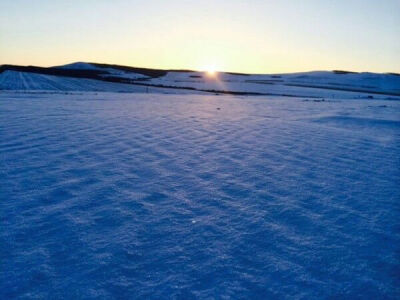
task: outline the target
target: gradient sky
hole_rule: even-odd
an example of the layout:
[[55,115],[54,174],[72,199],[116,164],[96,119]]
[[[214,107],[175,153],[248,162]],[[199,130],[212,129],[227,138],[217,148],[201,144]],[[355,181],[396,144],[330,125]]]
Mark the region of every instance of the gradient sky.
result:
[[143,67],[198,69],[217,68],[218,70],[256,73],[267,73],[339,69],[359,71],[388,72],[400,72],[400,0],[242,0],[195,0],[189,1],[161,0],[0,0],[0,64],[13,64],[51,66],[78,61],[113,63]]

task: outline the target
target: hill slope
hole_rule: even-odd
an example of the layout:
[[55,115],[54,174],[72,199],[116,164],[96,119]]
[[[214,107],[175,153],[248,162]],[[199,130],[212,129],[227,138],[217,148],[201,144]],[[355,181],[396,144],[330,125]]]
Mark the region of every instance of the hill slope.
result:
[[12,90],[29,89],[51,90],[112,91],[141,92],[147,87],[173,89],[176,93],[192,91],[199,91],[240,94],[278,95],[308,97],[327,97],[336,98],[340,97],[351,98],[400,96],[400,75],[394,74],[359,73],[340,71],[320,71],[285,74],[239,74],[222,72],[212,75],[206,73],[187,70],[166,70],[152,69],[93,63],[79,62],[50,68],[44,68],[31,66],[27,67],[7,65],[0,66],[0,89]]

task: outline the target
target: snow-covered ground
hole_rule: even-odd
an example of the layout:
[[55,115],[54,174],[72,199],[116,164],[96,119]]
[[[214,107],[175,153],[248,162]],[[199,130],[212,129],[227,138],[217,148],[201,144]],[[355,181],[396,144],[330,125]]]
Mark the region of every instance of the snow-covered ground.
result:
[[400,194],[400,101],[328,99],[324,101],[303,98],[99,93],[60,94],[1,92],[0,97],[0,220],[0,299],[49,299],[133,299],[398,299],[400,294],[399,268],[400,232],[399,204]]
[[184,87],[194,87],[198,89],[209,90],[221,90],[239,92],[250,92],[269,94],[312,97],[358,98],[367,97],[369,93],[376,94],[373,96],[384,99],[389,95],[375,95],[378,93],[397,95],[400,101],[400,76],[388,74],[360,73],[339,74],[334,72],[320,71],[318,72],[295,73],[287,74],[263,75],[235,75],[227,73],[218,73],[215,75],[211,75],[201,72],[170,72],[165,76],[150,80],[154,83]]
[[[185,90],[178,90],[143,86],[117,83],[91,79],[48,75],[24,72],[10,71],[8,70],[0,74],[0,89],[11,91],[58,91],[62,92],[75,91],[89,91],[112,92],[139,93],[176,93],[185,94],[190,91]],[[189,92],[194,94],[194,90]]]

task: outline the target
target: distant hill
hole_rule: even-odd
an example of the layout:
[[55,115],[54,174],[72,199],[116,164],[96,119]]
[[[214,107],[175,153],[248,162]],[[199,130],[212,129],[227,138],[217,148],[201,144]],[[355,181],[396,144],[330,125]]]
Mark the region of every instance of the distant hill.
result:
[[140,92],[147,91],[144,87],[152,87],[154,91],[160,89],[178,93],[191,91],[196,92],[223,93],[242,95],[265,95],[278,96],[348,98],[400,96],[400,74],[359,73],[341,70],[327,71],[320,71],[280,74],[251,74],[220,72],[213,76],[204,72],[188,70],[166,70],[97,63],[78,62],[65,65],[46,68],[34,66],[0,65],[0,89],[7,90],[71,90],[90,91],[94,90],[107,91]]

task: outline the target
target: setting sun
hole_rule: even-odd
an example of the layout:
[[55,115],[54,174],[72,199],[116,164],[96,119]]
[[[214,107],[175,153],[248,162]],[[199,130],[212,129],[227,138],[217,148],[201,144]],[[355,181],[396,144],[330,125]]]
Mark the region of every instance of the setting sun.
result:
[[210,77],[215,77],[217,72],[215,67],[207,67],[205,68],[204,69],[206,74]]
[[216,72],[215,70],[207,70],[207,74],[210,76],[215,76]]

